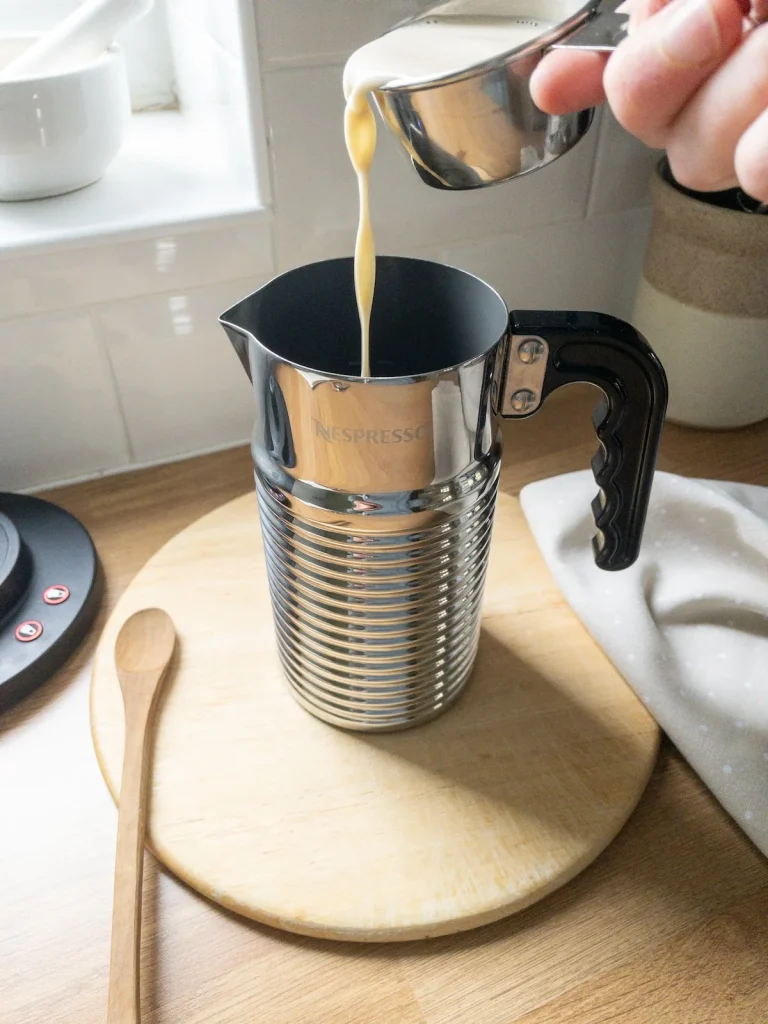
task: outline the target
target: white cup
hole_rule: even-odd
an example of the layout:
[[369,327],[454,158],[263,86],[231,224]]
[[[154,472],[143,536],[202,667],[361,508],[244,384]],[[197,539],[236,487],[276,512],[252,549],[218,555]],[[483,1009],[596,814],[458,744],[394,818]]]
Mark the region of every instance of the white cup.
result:
[[[88,65],[49,75],[41,75],[0,82],[0,200],[11,201],[35,199],[67,193],[91,184],[100,179],[120,150],[130,112],[130,103],[123,55],[119,47],[113,46]],[[0,37],[0,69],[27,47],[35,37]]]

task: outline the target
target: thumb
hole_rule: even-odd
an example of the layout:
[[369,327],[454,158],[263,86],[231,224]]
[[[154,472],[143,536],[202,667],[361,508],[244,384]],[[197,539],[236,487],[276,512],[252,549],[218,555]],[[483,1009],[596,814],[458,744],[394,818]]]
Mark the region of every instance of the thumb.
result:
[[619,122],[629,131],[654,148],[663,148],[672,123],[703,82],[715,71],[738,45],[742,37],[744,18],[750,7],[750,0],[674,0],[662,10],[641,23],[619,47],[608,63],[603,82],[608,100]]

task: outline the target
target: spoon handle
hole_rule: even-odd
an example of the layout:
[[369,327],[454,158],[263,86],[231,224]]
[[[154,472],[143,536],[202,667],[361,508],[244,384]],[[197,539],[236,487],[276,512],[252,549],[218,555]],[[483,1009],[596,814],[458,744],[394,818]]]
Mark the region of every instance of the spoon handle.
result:
[[125,743],[118,820],[111,950],[107,1015],[107,1024],[140,1024],[140,1004],[139,971],[144,844],[146,824],[147,790],[151,707],[146,706],[126,710]]

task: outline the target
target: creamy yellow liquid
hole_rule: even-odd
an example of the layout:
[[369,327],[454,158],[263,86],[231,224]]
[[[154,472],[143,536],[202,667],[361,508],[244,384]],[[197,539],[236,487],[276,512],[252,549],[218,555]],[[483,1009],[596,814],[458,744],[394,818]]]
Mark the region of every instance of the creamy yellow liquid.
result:
[[377,129],[375,117],[368,98],[368,91],[356,90],[348,98],[345,111],[345,138],[352,165],[357,175],[359,195],[359,218],[355,249],[354,275],[357,305],[361,328],[361,376],[370,377],[370,320],[375,282],[376,263],[375,248],[369,204],[369,187],[370,171],[376,147]]
[[376,146],[376,121],[370,101],[370,93],[378,88],[403,84],[413,84],[446,76],[491,59],[527,42],[552,27],[552,23],[535,19],[516,20],[497,18],[431,18],[401,27],[365,45],[351,56],[345,68],[343,82],[346,101],[345,120],[345,138],[350,158],[358,180],[360,213],[355,250],[355,289],[361,328],[361,376],[370,376],[370,319],[375,283],[376,260],[374,240],[369,207],[369,177]]

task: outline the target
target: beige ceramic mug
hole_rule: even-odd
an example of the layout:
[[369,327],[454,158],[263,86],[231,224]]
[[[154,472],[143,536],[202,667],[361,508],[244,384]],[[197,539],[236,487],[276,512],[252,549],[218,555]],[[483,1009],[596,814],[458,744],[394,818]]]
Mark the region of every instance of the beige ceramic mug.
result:
[[676,185],[665,159],[658,164],[652,184],[654,223],[631,322],[649,339],[666,369],[669,387],[668,419],[682,424],[707,428],[737,428],[768,418],[768,216],[754,211],[758,205],[736,189],[715,193],[696,193]]

